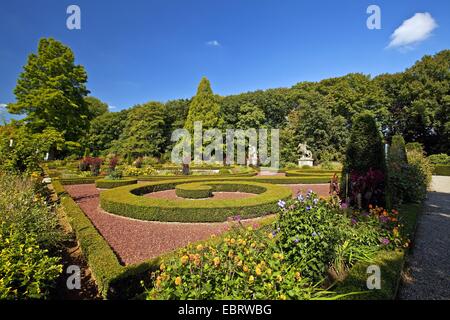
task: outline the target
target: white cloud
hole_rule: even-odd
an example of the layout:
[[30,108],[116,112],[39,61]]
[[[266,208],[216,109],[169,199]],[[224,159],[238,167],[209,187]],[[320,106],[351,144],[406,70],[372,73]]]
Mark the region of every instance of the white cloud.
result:
[[110,105],[107,107],[111,110],[114,110],[118,108],[115,106]]
[[222,45],[216,40],[212,40],[207,42],[206,41],[206,45],[215,47],[219,47]]
[[6,108],[7,106],[7,104],[1,103],[0,104],[0,108]]
[[434,29],[438,26],[431,14],[427,12],[423,13],[417,13],[412,17],[404,21],[401,26],[397,28],[391,36],[391,40],[387,48],[404,48],[416,44],[425,40],[429,37]]

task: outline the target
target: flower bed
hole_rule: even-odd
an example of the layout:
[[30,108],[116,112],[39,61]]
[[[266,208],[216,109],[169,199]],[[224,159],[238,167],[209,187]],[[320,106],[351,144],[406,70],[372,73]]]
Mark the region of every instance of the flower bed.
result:
[[200,200],[171,200],[142,197],[142,195],[158,191],[173,189],[180,184],[193,182],[187,178],[186,180],[175,180],[163,182],[153,182],[135,186],[127,186],[102,192],[100,196],[101,207],[108,212],[137,219],[154,221],[201,222],[215,222],[226,221],[228,217],[238,214],[246,218],[258,217],[275,211],[279,200],[286,200],[291,198],[291,191],[284,187],[260,183],[244,181],[215,181],[201,182],[205,184],[214,186],[215,190],[239,190],[244,192],[259,193],[254,197],[243,199],[206,201]]
[[137,183],[137,179],[99,179],[95,181],[95,183],[96,187],[102,189],[110,189],[123,186],[135,184]]

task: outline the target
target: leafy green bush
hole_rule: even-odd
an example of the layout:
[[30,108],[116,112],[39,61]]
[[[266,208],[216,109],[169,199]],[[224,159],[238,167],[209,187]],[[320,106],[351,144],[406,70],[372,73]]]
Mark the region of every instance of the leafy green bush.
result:
[[62,271],[62,266],[58,257],[50,257],[47,250],[43,250],[40,246],[35,236],[29,233],[24,233],[23,227],[19,227],[10,224],[2,223],[0,226],[0,299],[7,299],[12,300],[45,298]]
[[[365,175],[370,170],[377,173],[378,176],[384,175],[386,170],[385,159],[385,155],[383,141],[380,131],[374,118],[370,113],[365,112],[356,116],[354,120],[349,143],[347,147],[345,160],[343,169],[343,173],[352,175],[359,178]],[[350,200],[352,204],[356,204],[360,202],[355,196],[359,196],[365,198],[371,190],[380,190],[379,195],[384,194],[384,179],[376,179],[377,185],[367,185],[356,193],[352,189],[354,184],[353,181],[348,184],[348,189],[342,187],[342,191],[347,193],[347,196],[352,197]],[[384,199],[376,199],[382,204]],[[365,179],[368,183],[370,179]]]
[[433,154],[435,155],[430,155],[428,158],[431,163],[435,165],[450,165],[450,156],[449,156],[446,154]]
[[59,221],[57,215],[48,201],[46,188],[41,182],[41,177],[30,178],[0,174],[0,219],[6,226],[13,225],[24,231],[24,234],[29,233],[35,236],[35,239],[40,246],[49,249],[53,249],[60,246],[62,241],[65,239],[63,232],[59,229]]
[[409,167],[408,176],[408,185],[410,186],[406,191],[405,200],[408,202],[419,202],[423,201],[426,197],[428,187],[431,182],[433,170],[433,167],[429,160],[425,156],[423,150],[419,150],[417,147],[413,149],[408,151],[407,154]]
[[191,245],[184,249],[180,250],[176,256],[163,260],[160,266],[160,270],[153,273],[154,286],[146,292],[147,299],[287,299],[296,299],[300,300],[331,297],[332,293],[326,291],[306,281],[301,275],[302,268],[298,265],[288,264],[282,250],[275,240],[269,238],[266,233],[261,230],[256,231],[238,226],[231,231],[224,239],[215,244],[200,244],[196,246]]
[[389,200],[390,205],[397,205],[402,203],[409,188],[414,187],[409,185],[410,168],[408,163],[405,145],[405,142],[402,136],[397,135],[392,138],[392,142],[388,154],[388,184],[387,197]]

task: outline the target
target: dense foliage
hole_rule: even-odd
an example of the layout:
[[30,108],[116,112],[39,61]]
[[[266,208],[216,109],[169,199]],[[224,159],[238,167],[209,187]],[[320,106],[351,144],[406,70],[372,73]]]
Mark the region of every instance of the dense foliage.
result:
[[55,283],[62,270],[58,257],[54,257],[57,248],[61,246],[64,236],[59,227],[58,219],[54,211],[49,204],[48,193],[36,175],[32,179],[0,174],[0,298],[7,299],[44,298],[49,294],[49,290]]

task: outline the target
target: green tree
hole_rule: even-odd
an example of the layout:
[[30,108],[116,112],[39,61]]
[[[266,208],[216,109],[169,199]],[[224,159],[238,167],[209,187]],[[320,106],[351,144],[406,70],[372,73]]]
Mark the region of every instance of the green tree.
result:
[[194,123],[201,120],[203,129],[219,128],[219,129],[223,127],[223,121],[221,114],[220,106],[218,102],[218,98],[213,94],[209,80],[205,77],[203,77],[200,82],[197,92],[196,96],[194,96],[189,106],[189,110],[187,118],[185,124],[185,128],[193,133]]
[[103,114],[108,112],[108,108],[109,108],[107,104],[103,102],[99,99],[92,96],[89,96],[84,98],[85,102],[87,105],[89,112],[89,119],[91,120]]
[[70,48],[51,38],[47,39],[40,39],[37,54],[31,54],[19,78],[15,89],[16,103],[7,105],[10,113],[17,114],[26,114],[25,121],[34,132],[41,132],[48,127],[52,127],[63,133],[65,140],[74,141],[80,138],[88,127],[89,110],[83,98],[90,92],[86,89],[87,75],[83,66],[74,64],[75,57]]
[[236,127],[240,129],[245,129],[254,128],[257,130],[262,127],[265,121],[265,115],[263,111],[257,106],[251,103],[245,103],[239,107],[239,111],[237,125]]
[[153,156],[160,157],[164,151],[164,147],[166,143],[165,126],[165,112],[163,104],[156,102],[150,102],[143,105],[136,106],[129,110],[124,129],[119,141],[118,142],[118,151],[123,154],[135,157],[144,156]]

